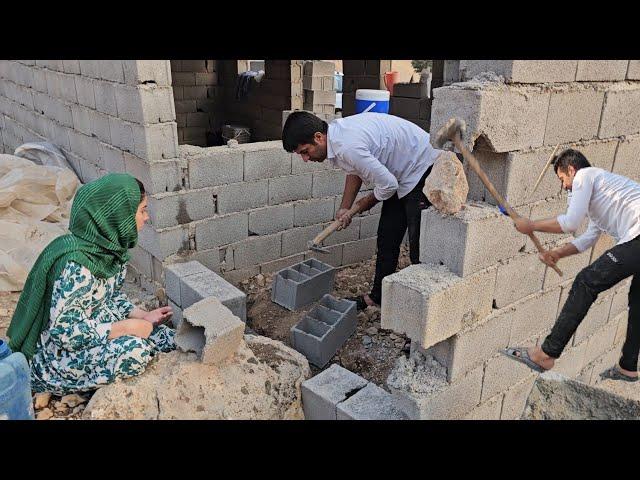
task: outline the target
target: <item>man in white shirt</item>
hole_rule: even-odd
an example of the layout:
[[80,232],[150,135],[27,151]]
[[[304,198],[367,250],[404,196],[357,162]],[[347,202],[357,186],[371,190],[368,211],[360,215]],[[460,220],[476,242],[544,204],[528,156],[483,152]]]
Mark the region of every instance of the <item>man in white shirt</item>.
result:
[[421,210],[431,205],[423,193],[424,182],[436,158],[442,152],[431,147],[429,134],[411,122],[395,116],[377,113],[363,113],[335,120],[328,124],[309,112],[292,112],[284,124],[282,138],[285,150],[298,153],[304,161],[322,162],[327,158],[332,166],[340,168],[347,173],[341,205],[336,217],[342,221],[341,228],[346,228],[351,223],[351,215],[347,212],[352,206],[363,181],[374,186],[373,192],[358,200],[359,211],[367,211],[379,202],[383,202],[381,217],[378,225],[376,270],[371,293],[355,299],[359,309],[381,304],[381,284],[384,277],[396,271],[401,243],[408,228],[411,263],[419,263],[419,245]]
[[567,149],[554,160],[554,168],[565,189],[572,191],[567,213],[557,217],[534,221],[524,218],[515,221],[516,230],[526,234],[536,231],[555,233],[574,233],[586,217],[590,218],[586,232],[569,243],[540,255],[541,260],[552,267],[561,258],[579,253],[593,246],[603,231],[616,239],[617,244],[580,272],[575,279],[566,302],[550,333],[540,347],[522,348],[508,348],[504,353],[528,365],[535,370],[542,371],[552,368],[598,295],[624,279],[633,275],[629,293],[629,309],[627,333],[620,361],[601,375],[605,378],[630,381],[638,381],[638,356],[640,348],[640,263],[640,185],[626,177],[591,166],[583,154],[575,150]]

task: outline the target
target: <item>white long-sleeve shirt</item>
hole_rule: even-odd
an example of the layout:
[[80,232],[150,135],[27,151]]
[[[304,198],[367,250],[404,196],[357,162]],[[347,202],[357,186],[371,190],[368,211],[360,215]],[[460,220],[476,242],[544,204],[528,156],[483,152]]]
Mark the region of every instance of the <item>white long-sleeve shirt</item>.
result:
[[409,193],[418,183],[423,175],[442,151],[431,147],[429,134],[413,123],[396,116],[367,112],[332,121],[328,126],[327,143],[327,159],[333,166],[360,177],[364,182],[374,185],[374,197],[380,201],[387,200],[397,192],[399,199]]
[[586,215],[590,220],[586,231],[572,242],[580,252],[584,251],[594,245],[602,232],[609,234],[620,244],[627,242],[640,235],[640,185],[626,177],[612,173],[596,167],[589,167],[578,170],[573,180],[572,193],[566,214],[557,217],[558,222],[565,233],[573,233],[580,227]]

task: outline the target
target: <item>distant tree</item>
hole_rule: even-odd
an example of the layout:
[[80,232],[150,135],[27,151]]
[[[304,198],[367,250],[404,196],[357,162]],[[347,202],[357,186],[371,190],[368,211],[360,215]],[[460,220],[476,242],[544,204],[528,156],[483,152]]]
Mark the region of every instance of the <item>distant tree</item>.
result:
[[415,71],[415,72],[419,73],[424,69],[431,69],[432,67],[432,60],[411,60],[411,62],[412,66]]

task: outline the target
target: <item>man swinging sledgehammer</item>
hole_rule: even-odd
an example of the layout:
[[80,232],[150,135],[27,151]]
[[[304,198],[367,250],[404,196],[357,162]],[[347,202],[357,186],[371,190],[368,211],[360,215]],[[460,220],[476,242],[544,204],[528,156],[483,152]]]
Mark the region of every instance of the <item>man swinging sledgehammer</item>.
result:
[[513,222],[519,232],[526,234],[536,231],[554,233],[573,233],[579,228],[585,217],[589,218],[588,228],[583,234],[569,243],[540,255],[540,259],[549,266],[553,266],[562,258],[582,252],[593,246],[602,232],[609,233],[618,243],[576,276],[567,299],[550,333],[539,347],[505,349],[505,354],[539,372],[551,369],[599,294],[633,275],[629,293],[629,311],[626,338],[619,363],[603,373],[601,377],[632,382],[638,381],[638,359],[640,345],[640,185],[626,177],[591,166],[583,154],[576,150],[568,149],[558,155],[553,162],[555,172],[561,181],[563,188],[572,192],[566,214],[542,220],[517,219]]

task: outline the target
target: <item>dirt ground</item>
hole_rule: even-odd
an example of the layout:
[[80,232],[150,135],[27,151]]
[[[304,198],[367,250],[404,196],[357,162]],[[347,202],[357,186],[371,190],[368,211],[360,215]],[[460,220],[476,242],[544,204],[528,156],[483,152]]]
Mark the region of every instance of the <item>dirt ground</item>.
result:
[[[380,329],[380,308],[370,307],[363,312],[358,312],[358,323],[356,333],[349,338],[325,368],[336,363],[383,387],[390,370],[400,355],[408,355],[410,342],[405,336],[396,334],[390,330]],[[247,325],[257,333],[281,341],[291,347],[289,330],[312,308],[313,304],[305,309],[290,311],[272,302],[270,297],[273,274],[265,276],[260,275],[244,281],[239,286],[247,295]],[[336,298],[342,298],[369,293],[375,270],[375,257],[367,261],[337,269],[333,294]],[[403,268],[409,265],[408,249],[403,245],[398,268]],[[318,374],[321,370],[311,365],[312,374]]]

